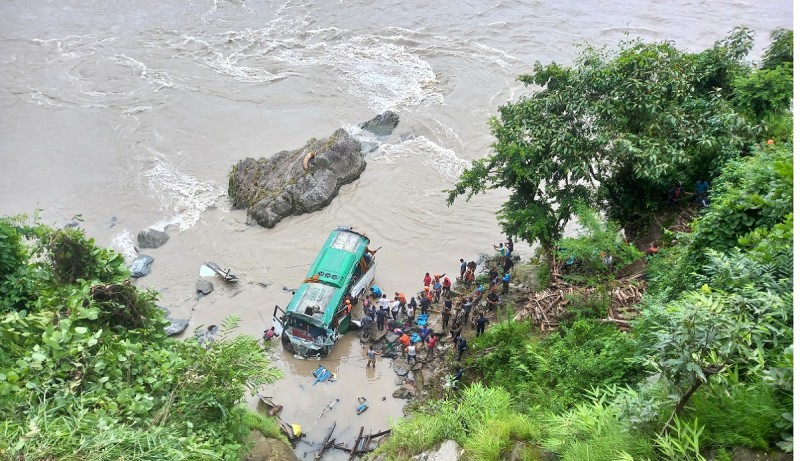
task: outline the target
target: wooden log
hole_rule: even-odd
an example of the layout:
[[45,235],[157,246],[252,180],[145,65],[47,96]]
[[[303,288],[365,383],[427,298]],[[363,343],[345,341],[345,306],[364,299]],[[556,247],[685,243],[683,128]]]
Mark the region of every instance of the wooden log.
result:
[[614,323],[622,326],[629,327],[629,321],[620,319],[608,318],[605,319],[599,319],[600,324],[601,323]]
[[358,453],[359,442],[363,433],[364,429],[364,426],[361,426],[359,433],[353,445],[353,447],[350,453],[350,458],[348,459],[352,460]]
[[321,449],[314,455],[316,459],[320,459],[325,450],[329,448],[335,441],[335,439],[332,440],[331,438],[336,426],[335,421],[334,423],[324,440]]

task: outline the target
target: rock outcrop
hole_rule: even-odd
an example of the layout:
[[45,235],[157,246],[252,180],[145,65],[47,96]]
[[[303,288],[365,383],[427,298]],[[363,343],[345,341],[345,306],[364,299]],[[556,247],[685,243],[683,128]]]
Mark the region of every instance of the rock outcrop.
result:
[[137,240],[140,248],[158,248],[163,245],[169,240],[169,236],[166,232],[150,228],[139,232],[137,236]]
[[364,130],[379,136],[388,136],[399,123],[399,115],[396,113],[391,111],[387,111],[366,122],[362,123],[359,127]]
[[[229,176],[228,194],[235,208],[246,209],[249,217],[264,227],[271,228],[285,217],[317,211],[328,205],[338,193],[340,187],[356,180],[366,167],[361,143],[343,129],[339,129],[325,140],[311,139],[302,148],[291,151],[281,151],[268,158],[247,158],[240,161],[234,166]],[[389,133],[397,125],[396,114],[385,113],[366,123],[372,132]]]

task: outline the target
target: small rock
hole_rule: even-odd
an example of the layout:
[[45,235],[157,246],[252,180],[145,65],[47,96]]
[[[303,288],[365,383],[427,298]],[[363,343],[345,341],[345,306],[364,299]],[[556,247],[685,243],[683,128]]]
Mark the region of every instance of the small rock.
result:
[[165,232],[154,229],[147,229],[138,233],[137,238],[140,248],[158,248],[166,243],[170,236]]
[[392,365],[394,370],[396,374],[400,376],[404,376],[408,374],[408,373],[411,368],[410,364],[403,358],[398,358],[393,360]]
[[394,391],[392,395],[395,398],[402,399],[406,399],[410,398],[411,394],[410,394],[409,390],[404,387],[401,387]]
[[143,277],[149,274],[151,270],[150,266],[154,260],[153,258],[147,255],[138,255],[135,259],[129,268],[132,278],[138,278]]
[[165,327],[165,332],[167,336],[171,336],[183,332],[187,328],[189,323],[188,319],[175,319],[167,318],[170,322],[169,326]]
[[458,445],[458,443],[452,440],[446,440],[441,445],[438,450],[430,454],[427,460],[430,461],[458,461],[464,450]]
[[207,295],[214,291],[213,285],[210,281],[203,279],[199,279],[196,285],[196,289],[198,293],[202,293],[202,295]]

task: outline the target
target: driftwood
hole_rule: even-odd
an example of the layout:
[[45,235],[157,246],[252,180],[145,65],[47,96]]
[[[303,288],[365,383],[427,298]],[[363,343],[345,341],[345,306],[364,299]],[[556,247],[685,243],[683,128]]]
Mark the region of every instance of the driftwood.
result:
[[[520,311],[515,315],[515,320],[532,319],[534,325],[539,327],[543,331],[550,331],[556,329],[572,298],[586,299],[596,294],[597,289],[593,287],[581,287],[571,285],[561,279],[557,266],[553,272],[552,282],[548,288],[539,292],[531,293]],[[642,274],[638,273],[616,281],[610,295],[611,301],[607,314],[607,320],[625,329],[629,328],[629,320],[638,314],[638,304],[641,300],[647,285],[640,279]]]
[[327,435],[323,441],[322,446],[318,452],[314,455],[315,459],[320,459],[322,455],[328,448],[332,447],[335,443],[335,439],[331,439],[336,426],[335,421],[333,425],[330,429]]

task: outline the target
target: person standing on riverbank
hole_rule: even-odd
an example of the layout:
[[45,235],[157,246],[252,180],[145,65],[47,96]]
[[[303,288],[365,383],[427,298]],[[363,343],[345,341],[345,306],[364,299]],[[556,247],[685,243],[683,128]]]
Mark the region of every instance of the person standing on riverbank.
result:
[[469,322],[469,317],[472,310],[475,304],[472,297],[462,299],[462,307],[461,305],[463,316],[463,323]]
[[461,362],[460,361],[464,353],[467,349],[468,347],[466,338],[462,336],[459,336],[457,344],[457,350],[458,352],[457,361]]
[[390,306],[391,310],[392,319],[396,321],[398,317],[400,310],[401,303],[397,296],[396,296],[394,300],[391,304]]
[[485,316],[483,312],[481,312],[477,320],[476,321],[476,337],[478,337],[482,334],[484,333],[486,325],[490,322],[489,321]]
[[376,322],[378,330],[378,331],[382,331],[384,330],[386,314],[388,312],[382,308],[376,312]]
[[460,267],[460,275],[458,281],[463,281],[464,279],[465,274],[467,270],[467,264],[463,258],[459,260],[461,264]]
[[454,340],[460,336],[462,330],[462,326],[464,322],[464,313],[460,306],[456,307],[456,311],[450,331],[451,336]]
[[503,275],[502,280],[502,294],[508,294],[509,290],[509,286],[510,280],[511,277],[509,272],[507,272]]
[[451,315],[452,307],[452,301],[449,296],[446,297],[444,302],[441,317],[442,315],[442,328],[445,329],[448,327],[449,320]]
[[412,364],[416,362],[416,348],[415,344],[411,343],[406,348],[407,360],[409,364]]
[[421,314],[423,315],[427,315],[431,302],[427,292],[426,292],[424,296],[421,298],[420,302]]
[[451,291],[452,282],[451,281],[446,275],[442,275],[442,294],[445,298],[449,298]]

